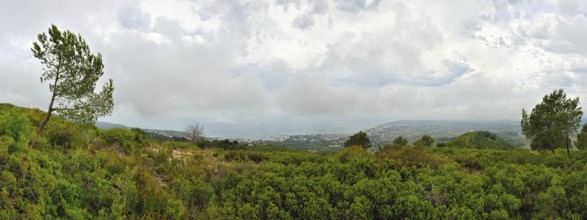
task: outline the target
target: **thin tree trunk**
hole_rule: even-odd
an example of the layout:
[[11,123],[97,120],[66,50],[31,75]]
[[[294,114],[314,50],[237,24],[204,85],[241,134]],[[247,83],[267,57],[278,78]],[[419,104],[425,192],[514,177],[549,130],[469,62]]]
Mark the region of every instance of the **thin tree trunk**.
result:
[[57,88],[56,86],[59,79],[59,75],[57,75],[54,82],[53,88],[53,92],[52,97],[50,103],[48,107],[47,113],[43,120],[39,126],[38,131],[40,133],[42,131],[46,124],[49,120],[52,113],[55,109],[53,107],[54,101],[56,97],[57,93]]
[[566,131],[566,144],[568,156],[571,157],[570,154],[570,145],[569,141],[570,141],[568,128]]
[[55,97],[53,94],[53,96],[50,103],[48,108],[47,113],[44,118],[39,127],[38,130],[40,132],[42,131],[46,124],[49,120],[53,110],[52,106],[54,102]]
[[553,139],[553,137],[550,137],[549,140],[550,140],[549,147],[554,155],[555,153],[556,155],[556,145],[554,144],[555,142]]

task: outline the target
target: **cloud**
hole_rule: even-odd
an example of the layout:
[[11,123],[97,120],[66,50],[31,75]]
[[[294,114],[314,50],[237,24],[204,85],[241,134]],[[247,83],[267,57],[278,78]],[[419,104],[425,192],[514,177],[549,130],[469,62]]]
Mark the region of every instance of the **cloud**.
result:
[[138,8],[138,7],[129,4],[122,7],[118,12],[118,20],[123,28],[129,29],[146,30],[150,28],[151,24],[151,16]]
[[306,14],[304,14],[299,16],[293,21],[293,25],[298,28],[302,29],[306,29],[312,27],[314,24],[314,22],[310,15]]
[[519,119],[521,108],[530,108],[553,89],[564,88],[571,94],[580,96],[586,92],[584,88],[587,65],[587,31],[587,3],[577,0],[547,2],[523,1],[494,1],[488,2],[440,0],[435,2],[359,0],[200,1],[175,0],[171,2],[151,1],[118,1],[82,2],[61,0],[56,3],[41,1],[29,4],[8,1],[0,10],[0,29],[0,101],[26,106],[45,108],[48,100],[48,87],[39,83],[42,67],[30,52],[30,46],[38,33],[46,31],[51,23],[82,35],[93,50],[103,53],[107,78],[113,78],[115,85],[115,110],[113,116],[103,119],[135,126],[170,129],[183,129],[187,124],[198,122],[206,127],[208,135],[234,137],[263,137],[277,134],[327,132],[348,132],[399,119]]
[[371,99],[366,96],[363,91],[347,86],[336,86],[330,85],[328,81],[323,77],[302,74],[298,74],[290,79],[283,87],[278,96],[278,102],[281,108],[285,111],[294,115],[306,116],[321,115],[336,115],[361,114],[359,111],[363,109],[368,104]]
[[357,13],[364,10],[374,10],[378,7],[380,0],[341,0],[337,2],[337,8],[340,10],[352,13]]

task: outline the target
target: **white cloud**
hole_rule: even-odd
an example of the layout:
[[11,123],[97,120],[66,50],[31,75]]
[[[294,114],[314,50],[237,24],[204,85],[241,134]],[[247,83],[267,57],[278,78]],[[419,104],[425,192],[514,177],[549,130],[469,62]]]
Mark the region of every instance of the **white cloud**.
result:
[[198,0],[148,1],[102,1],[93,3],[62,0],[56,3],[41,1],[31,4],[8,2],[0,9],[0,29],[0,101],[43,108],[48,100],[48,86],[39,84],[41,65],[33,58],[29,48],[38,33],[46,31],[51,23],[82,34],[93,50],[103,53],[107,77],[115,79],[115,115],[105,119],[136,126],[180,129],[194,121],[203,123],[208,129],[207,134],[217,136],[268,136],[273,134],[352,131],[396,119],[518,119],[522,108],[531,108],[545,94],[562,87],[572,95],[584,96],[587,70],[587,2],[576,0],[554,1],[417,1],[339,0],[215,1]]

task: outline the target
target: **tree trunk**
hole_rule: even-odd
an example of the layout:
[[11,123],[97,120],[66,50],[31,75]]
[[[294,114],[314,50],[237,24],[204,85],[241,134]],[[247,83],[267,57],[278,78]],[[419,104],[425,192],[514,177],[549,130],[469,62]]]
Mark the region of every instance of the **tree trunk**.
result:
[[44,118],[40,125],[39,124],[38,131],[40,132],[42,131],[46,124],[49,120],[53,110],[52,108],[53,102],[54,99],[52,99],[49,106],[47,113]]
[[54,103],[57,94],[57,90],[56,86],[59,79],[59,76],[56,76],[56,78],[54,84],[52,97],[48,107],[47,113],[40,125],[39,124],[38,131],[40,133],[42,131],[46,124],[49,120],[52,113],[55,109],[52,107]]
[[567,151],[569,158],[571,157],[570,154],[570,143],[569,132],[570,131],[566,130],[566,143]]

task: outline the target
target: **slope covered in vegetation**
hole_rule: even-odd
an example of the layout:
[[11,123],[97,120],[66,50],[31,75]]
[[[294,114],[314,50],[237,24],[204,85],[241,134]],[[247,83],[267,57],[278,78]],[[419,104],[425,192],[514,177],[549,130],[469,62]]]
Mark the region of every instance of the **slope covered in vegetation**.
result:
[[467,133],[466,133],[455,138],[446,143],[447,146],[457,147],[485,149],[510,149],[514,148],[514,146],[500,138],[496,134],[486,131],[472,131]]
[[120,129],[102,130],[90,127],[81,127],[55,116],[40,135],[34,129],[43,115],[41,111],[2,104],[0,108],[0,219],[44,219],[49,218],[84,219],[134,219],[138,218],[155,219],[396,219],[400,218],[421,219],[511,219],[544,218],[587,219],[587,151],[575,151],[569,156],[561,152],[535,152],[519,149],[429,148],[400,147],[374,153],[361,148],[351,147],[335,154],[316,154],[287,150],[271,151],[261,148],[241,150],[201,149],[188,143],[149,141],[139,129]]

